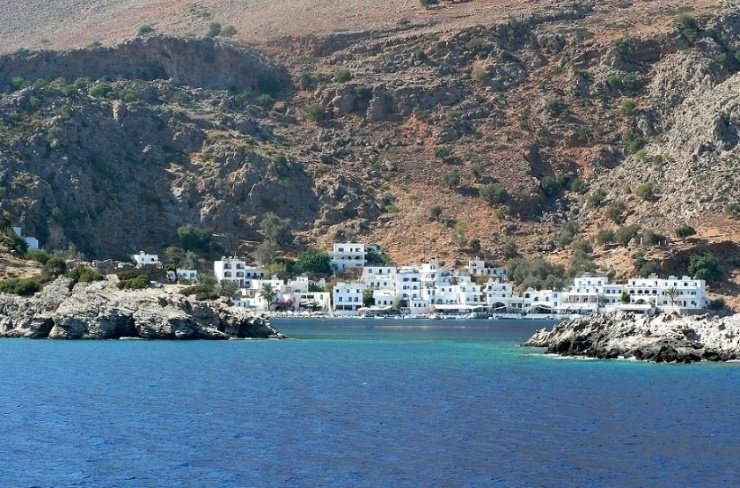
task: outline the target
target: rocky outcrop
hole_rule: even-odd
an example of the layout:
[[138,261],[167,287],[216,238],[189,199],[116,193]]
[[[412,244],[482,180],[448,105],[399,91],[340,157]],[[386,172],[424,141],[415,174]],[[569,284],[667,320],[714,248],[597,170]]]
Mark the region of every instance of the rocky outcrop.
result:
[[68,278],[62,277],[51,283],[35,296],[28,298],[0,294],[0,337],[68,339],[114,339],[124,337],[152,339],[218,339],[241,338],[279,338],[284,337],[263,317],[254,315],[242,308],[229,306],[226,301],[196,302],[180,295],[177,286],[163,286],[137,291],[119,290],[116,286],[117,277],[110,276],[107,280],[88,284],[84,283],[73,284]]
[[685,363],[700,361],[727,361],[740,359],[740,315],[725,317],[712,317],[708,315],[679,317],[674,315],[640,316],[630,313],[614,313],[604,315],[571,319],[554,326],[550,332],[545,329],[538,330],[523,346],[546,347],[547,352],[567,356],[581,356],[605,359],[630,358],[658,362]]
[[87,77],[91,79],[165,80],[169,79],[178,84],[198,88],[224,90],[255,90],[262,84],[269,82],[279,86],[290,84],[287,72],[252,49],[219,43],[211,39],[186,39],[156,36],[144,39],[137,38],[116,47],[74,50],[65,52],[46,51],[17,53],[0,57],[0,91],[8,91],[12,77],[22,77],[29,80],[63,78],[70,81],[80,77]]

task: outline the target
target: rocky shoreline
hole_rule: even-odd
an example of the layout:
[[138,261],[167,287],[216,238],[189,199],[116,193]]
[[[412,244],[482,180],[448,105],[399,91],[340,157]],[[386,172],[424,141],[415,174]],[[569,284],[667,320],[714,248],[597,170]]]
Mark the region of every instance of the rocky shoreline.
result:
[[193,301],[179,294],[179,286],[168,285],[140,290],[119,290],[116,285],[117,277],[109,276],[106,280],[92,283],[75,283],[67,277],[60,277],[31,298],[0,293],[0,337],[11,338],[90,339],[140,338],[145,339],[183,339],[284,338],[282,334],[272,327],[264,316],[255,315],[242,308],[229,306],[226,300],[203,302]]
[[662,314],[653,317],[617,312],[598,316],[574,318],[555,325],[551,331],[544,329],[537,331],[523,346],[546,348],[547,352],[564,356],[578,356],[605,359],[628,358],[655,362],[686,363],[701,361],[723,361],[740,360],[740,314],[724,317],[706,315],[678,317],[674,315]]

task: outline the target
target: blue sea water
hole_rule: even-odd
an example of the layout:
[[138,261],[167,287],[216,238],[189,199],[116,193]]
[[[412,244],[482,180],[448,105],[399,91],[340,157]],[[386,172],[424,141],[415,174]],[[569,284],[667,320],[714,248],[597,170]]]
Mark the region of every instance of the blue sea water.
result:
[[634,362],[557,359],[517,345],[544,323],[521,321],[467,321],[463,322],[372,320],[275,320],[275,326],[297,339],[276,341],[178,342],[138,341],[63,341],[0,340],[0,487],[57,486],[111,487],[172,486],[215,487],[282,486],[295,487],[512,486],[740,486],[740,364],[657,365]]

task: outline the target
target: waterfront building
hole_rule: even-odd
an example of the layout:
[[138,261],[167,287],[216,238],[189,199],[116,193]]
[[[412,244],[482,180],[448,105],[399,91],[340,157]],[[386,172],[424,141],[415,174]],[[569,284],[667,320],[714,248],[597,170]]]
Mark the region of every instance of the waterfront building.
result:
[[505,281],[508,279],[504,268],[500,267],[488,267],[483,259],[476,256],[469,260],[468,265],[468,273],[473,277],[487,276],[499,279]]
[[363,283],[357,282],[353,282],[349,283],[339,282],[334,287],[332,291],[332,300],[334,310],[338,312],[355,312],[363,306],[363,291],[365,288]]

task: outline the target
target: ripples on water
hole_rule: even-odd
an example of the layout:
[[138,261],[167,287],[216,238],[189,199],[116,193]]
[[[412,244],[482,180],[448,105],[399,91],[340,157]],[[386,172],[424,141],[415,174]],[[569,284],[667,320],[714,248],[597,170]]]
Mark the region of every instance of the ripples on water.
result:
[[383,321],[275,321],[278,328],[301,340],[204,342],[108,341],[104,342],[0,341],[0,486],[311,486],[740,486],[740,364],[654,365],[624,361],[553,360],[540,352],[516,346],[543,323],[492,321],[387,323]]

